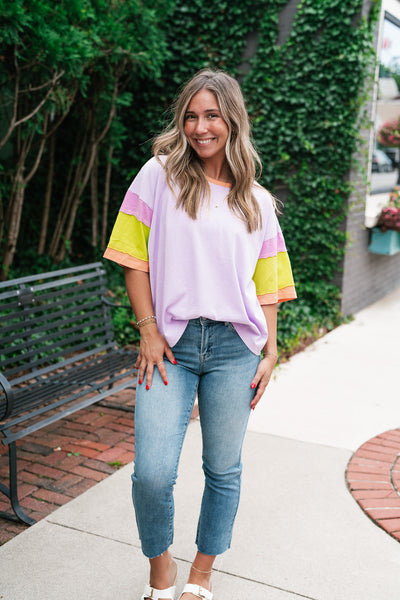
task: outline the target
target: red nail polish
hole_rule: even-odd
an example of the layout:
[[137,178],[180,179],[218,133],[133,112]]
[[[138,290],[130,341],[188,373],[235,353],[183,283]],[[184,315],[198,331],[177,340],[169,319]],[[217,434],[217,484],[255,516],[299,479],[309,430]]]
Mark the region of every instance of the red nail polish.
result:
[[256,385],[255,383],[252,383],[251,386],[252,389],[255,389]]
[[139,384],[140,386],[142,384],[142,380],[140,378],[138,382]]
[[164,384],[167,385],[168,385],[168,381],[164,381]]
[[177,362],[174,358],[173,364],[175,364],[176,366]]
[[149,390],[150,389],[149,385],[146,385],[146,390]]
[[254,412],[255,407],[256,406],[251,406],[251,408]]

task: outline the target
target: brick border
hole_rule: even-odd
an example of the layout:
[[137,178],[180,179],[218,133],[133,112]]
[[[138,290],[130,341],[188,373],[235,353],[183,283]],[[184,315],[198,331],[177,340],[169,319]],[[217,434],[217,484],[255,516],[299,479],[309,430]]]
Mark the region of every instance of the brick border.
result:
[[348,489],[361,508],[370,518],[376,524],[383,529],[396,540],[400,542],[400,428],[385,432],[371,439],[362,445],[354,454],[348,464],[346,471],[346,478]]

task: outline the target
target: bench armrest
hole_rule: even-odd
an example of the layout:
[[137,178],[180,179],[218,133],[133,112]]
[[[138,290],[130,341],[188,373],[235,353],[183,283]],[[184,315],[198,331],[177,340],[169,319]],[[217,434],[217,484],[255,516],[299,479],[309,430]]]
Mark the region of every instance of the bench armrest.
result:
[[6,377],[0,372],[0,385],[3,389],[5,393],[6,401],[6,408],[4,416],[0,414],[0,419],[5,420],[11,413],[13,408],[14,402],[14,394],[10,383]]

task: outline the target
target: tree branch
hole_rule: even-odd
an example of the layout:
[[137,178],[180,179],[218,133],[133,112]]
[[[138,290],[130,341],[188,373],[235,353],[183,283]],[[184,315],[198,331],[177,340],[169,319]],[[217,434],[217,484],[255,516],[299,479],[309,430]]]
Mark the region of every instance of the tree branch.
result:
[[38,113],[50,96],[59,79],[63,76],[65,72],[64,70],[55,74],[51,80],[46,83],[51,86],[50,88],[44,97],[39,103],[31,112],[20,119],[16,120],[18,105],[18,95],[22,93],[19,89],[19,68],[15,58],[16,77],[14,101],[13,114],[9,127],[4,137],[0,142],[0,150],[5,145],[14,130],[22,124],[32,118]]
[[24,176],[24,184],[27,184],[31,179],[35,173],[38,167],[43,154],[44,149],[46,141],[46,133],[48,121],[48,114],[46,114],[44,124],[44,135],[43,135],[40,143],[38,152],[34,163],[31,169],[31,170],[25,178]]
[[15,74],[16,72],[15,78],[14,95],[13,108],[13,112],[8,130],[3,138],[0,142],[0,149],[5,145],[11,135],[11,134],[14,129],[17,116],[18,100],[19,89],[20,73],[16,56],[15,51],[15,45],[14,48],[14,60]]
[[21,95],[22,93],[35,92],[45,88],[46,87],[50,85],[51,85],[53,80],[50,80],[38,86],[34,87],[33,88],[30,84],[29,87],[25,89],[21,89],[20,91]]
[[48,91],[45,96],[35,108],[33,111],[24,117],[17,121],[16,121],[14,126],[16,127],[32,118],[41,108],[45,103],[49,97],[55,85],[60,78],[64,75],[65,71],[64,70],[59,73],[55,75],[51,81],[52,87]]

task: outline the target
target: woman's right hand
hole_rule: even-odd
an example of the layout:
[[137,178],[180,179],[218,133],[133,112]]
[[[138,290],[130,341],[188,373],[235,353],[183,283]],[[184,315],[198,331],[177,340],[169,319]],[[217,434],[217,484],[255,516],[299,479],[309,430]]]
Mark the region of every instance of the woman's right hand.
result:
[[154,368],[157,367],[166,386],[168,382],[167,374],[164,362],[164,354],[172,364],[177,364],[177,363],[170,347],[165,339],[158,330],[156,323],[151,323],[140,328],[141,337],[140,341],[139,354],[136,362],[136,366],[139,370],[139,384],[143,383],[146,374],[146,390],[150,389],[154,372]]

